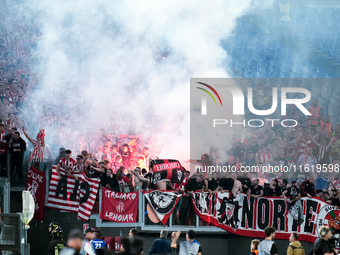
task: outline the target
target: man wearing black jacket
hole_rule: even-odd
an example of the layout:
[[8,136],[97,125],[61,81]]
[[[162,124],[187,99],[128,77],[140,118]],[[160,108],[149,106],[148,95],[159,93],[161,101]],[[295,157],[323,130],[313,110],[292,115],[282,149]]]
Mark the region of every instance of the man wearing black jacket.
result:
[[196,191],[204,191],[205,187],[205,183],[203,174],[199,174],[194,178],[190,178],[186,186],[185,185],[185,190],[186,192],[190,192],[192,193]]
[[234,180],[230,177],[229,173],[227,172],[224,177],[220,179],[219,185],[220,187],[220,191],[225,192],[231,192],[233,188],[234,184]]
[[24,153],[26,150],[26,142],[20,137],[20,133],[16,131],[13,135],[14,136],[9,139],[8,147],[10,151],[11,159],[11,178],[12,178],[14,170],[15,167],[17,172],[17,173],[21,184],[23,180],[22,164],[23,164]]
[[247,193],[248,189],[250,188],[252,183],[251,182],[250,178],[249,178],[246,176],[245,167],[241,166],[243,167],[240,168],[239,177],[237,178],[242,184],[243,193]]
[[281,192],[281,190],[278,186],[278,180],[276,179],[274,179],[270,181],[269,185],[266,185],[264,188],[264,196],[271,196],[278,197],[282,195]]
[[332,236],[332,234],[328,226],[323,226],[319,229],[319,233],[320,237],[315,241],[313,248],[313,254],[318,255],[333,255],[338,253],[338,250],[332,248],[329,242]]
[[155,240],[154,241],[151,248],[150,249],[148,254],[155,254],[170,255],[172,251],[171,247],[171,243],[167,240],[166,240],[168,232],[164,229],[160,231],[160,238]]

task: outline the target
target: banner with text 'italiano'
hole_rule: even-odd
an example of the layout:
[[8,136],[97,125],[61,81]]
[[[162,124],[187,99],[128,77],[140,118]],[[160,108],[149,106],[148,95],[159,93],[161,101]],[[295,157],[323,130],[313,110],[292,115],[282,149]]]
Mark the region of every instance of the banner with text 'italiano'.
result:
[[239,194],[235,199],[228,193],[218,193],[214,194],[204,193],[194,193],[192,199],[192,203],[196,212],[201,219],[232,233],[240,235],[261,238],[265,238],[264,231],[265,227],[272,226],[278,229],[274,238],[281,239],[288,239],[292,232],[296,232],[300,235],[299,240],[304,241],[314,242],[318,235],[318,230],[322,225],[327,225],[336,230],[340,231],[340,210],[333,206],[328,204],[317,198],[303,198],[299,200],[294,204],[289,203],[280,198],[273,198],[269,197],[257,198],[249,197],[244,194]]
[[109,189],[103,187],[102,192],[102,203],[100,215],[101,219],[115,222],[124,223],[135,223],[137,220],[137,215],[139,199],[139,192],[130,192],[124,193],[112,191]]

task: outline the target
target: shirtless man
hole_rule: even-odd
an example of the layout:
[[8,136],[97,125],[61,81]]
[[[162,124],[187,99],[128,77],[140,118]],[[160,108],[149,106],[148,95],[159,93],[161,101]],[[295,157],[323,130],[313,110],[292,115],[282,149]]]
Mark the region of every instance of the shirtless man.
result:
[[141,171],[140,167],[136,167],[134,170],[134,171],[129,170],[130,173],[134,176],[134,180],[135,190],[141,190],[143,185],[143,182],[146,182],[147,186],[146,187],[146,191],[150,190],[148,188],[150,183],[149,179],[145,178],[141,176]]
[[231,176],[231,177],[234,181],[234,183],[231,193],[232,191],[233,196],[235,197],[244,190],[242,188],[242,184],[238,179],[237,181],[237,177],[236,173],[232,173]]

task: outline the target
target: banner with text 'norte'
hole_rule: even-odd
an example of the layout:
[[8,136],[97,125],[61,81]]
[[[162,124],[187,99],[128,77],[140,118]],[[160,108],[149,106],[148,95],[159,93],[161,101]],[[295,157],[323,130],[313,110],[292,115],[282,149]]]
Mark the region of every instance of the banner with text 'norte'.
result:
[[135,223],[137,220],[137,215],[139,199],[139,192],[130,192],[124,193],[112,191],[109,189],[103,187],[102,192],[102,203],[100,215],[100,219],[121,223]]
[[236,198],[232,198],[229,193],[218,193],[214,194],[204,193],[193,193],[192,203],[197,214],[201,219],[234,234],[245,236],[260,238],[265,238],[264,229],[268,226],[274,226],[277,230],[275,238],[280,239],[288,239],[292,232],[296,232],[300,235],[299,240],[304,241],[314,242],[318,235],[318,231],[321,226],[327,225],[338,231],[340,230],[340,210],[333,206],[328,204],[317,198],[303,198],[292,205],[280,198],[257,198],[249,197],[244,194],[239,194]]
[[52,166],[52,174],[48,198],[47,207],[78,213],[78,218],[88,222],[93,207],[95,202],[99,186],[100,180],[99,178],[90,178],[86,177],[84,173],[80,174],[73,174],[79,178],[77,181],[70,177],[65,176],[65,170],[62,168],[60,168],[61,179],[60,180],[56,171],[56,166]]
[[147,192],[143,192],[145,196],[149,203],[161,222],[165,225],[182,195],[176,193],[172,191],[165,191],[155,190],[153,191]]
[[46,172],[44,171],[40,171],[35,168],[32,165],[29,170],[27,175],[26,190],[30,192],[34,200],[35,204],[35,211],[34,218],[40,221],[44,221],[44,214],[45,198],[46,176]]
[[150,167],[152,168],[154,176],[153,177],[153,182],[156,183],[163,181],[170,181],[173,183],[180,183],[182,182],[184,178],[184,174],[185,170],[181,164],[178,160],[168,159],[158,159],[154,160],[150,160]]

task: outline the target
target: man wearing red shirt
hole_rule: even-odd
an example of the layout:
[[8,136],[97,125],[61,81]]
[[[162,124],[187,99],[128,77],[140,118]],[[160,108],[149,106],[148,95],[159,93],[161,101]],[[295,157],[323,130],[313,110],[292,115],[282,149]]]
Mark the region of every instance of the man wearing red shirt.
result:
[[132,152],[131,154],[130,148],[128,144],[124,144],[122,147],[122,149],[118,152],[121,154],[122,158],[122,162],[124,167],[126,168],[130,168],[131,160]]
[[41,168],[40,167],[40,163],[43,162],[43,154],[45,147],[44,136],[45,138],[45,130],[43,129],[41,129],[37,135],[37,136],[36,140],[32,139],[26,132],[24,127],[22,127],[22,130],[27,139],[33,144],[33,152],[31,156],[31,164],[37,169]]
[[262,163],[263,165],[268,167],[268,166],[272,161],[272,157],[271,153],[267,150],[266,144],[261,144],[260,149],[257,153],[256,155],[256,159],[257,163],[258,164]]
[[56,170],[58,174],[59,178],[62,178],[62,174],[63,175],[60,171],[60,167],[61,167],[65,170],[65,176],[67,176],[72,169],[77,163],[74,159],[71,158],[71,150],[66,150],[65,153],[65,157],[60,160],[57,166]]
[[122,165],[122,156],[120,155],[116,155],[111,162],[110,167],[112,169],[113,173],[117,173],[116,172]]
[[[71,150],[66,150],[65,153],[65,157],[61,159],[57,165],[57,166],[56,170],[60,180],[59,179],[58,185],[56,191],[55,197],[57,198],[61,192],[62,193],[63,195],[63,199],[66,200],[67,198],[67,192],[62,192],[62,188],[63,190],[67,189],[67,177],[71,172],[73,168],[77,163],[74,159],[71,158]],[[64,172],[62,172],[61,173],[60,168],[64,168]]]
[[76,164],[71,170],[68,174],[68,175],[76,180],[79,180],[79,178],[73,174],[80,174],[84,172],[83,157],[82,155],[77,155],[76,160]]
[[132,185],[130,181],[127,177],[122,175],[122,170],[120,167],[116,172],[117,177],[117,181],[120,187],[122,193],[123,192],[128,192],[128,188],[129,190],[132,186]]

